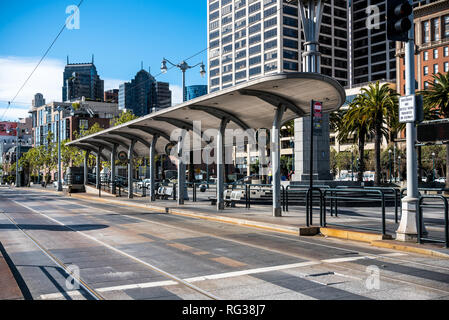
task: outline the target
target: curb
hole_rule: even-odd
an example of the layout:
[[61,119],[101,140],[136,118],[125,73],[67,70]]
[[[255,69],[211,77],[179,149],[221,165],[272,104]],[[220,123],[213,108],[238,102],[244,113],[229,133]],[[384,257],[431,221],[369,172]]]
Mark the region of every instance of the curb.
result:
[[338,238],[346,240],[350,240],[370,243],[374,241],[385,240],[390,240],[393,238],[390,236],[384,236],[380,234],[365,232],[347,230],[343,229],[327,228],[320,228],[320,233],[325,236],[330,237]]
[[412,245],[402,244],[390,242],[388,241],[372,241],[370,244],[375,247],[382,248],[390,249],[400,251],[419,254],[424,255],[440,258],[449,259],[449,253],[445,253],[438,250],[420,247]]

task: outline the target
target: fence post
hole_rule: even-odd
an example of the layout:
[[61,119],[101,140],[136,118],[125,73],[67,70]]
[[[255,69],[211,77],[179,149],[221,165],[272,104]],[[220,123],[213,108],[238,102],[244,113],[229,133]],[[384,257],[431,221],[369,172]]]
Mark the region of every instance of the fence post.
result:
[[422,197],[420,197],[418,201],[418,216],[417,231],[418,243],[421,244],[422,244],[422,209],[422,205],[424,198]]
[[443,195],[442,197],[444,201],[445,209],[445,247],[448,248],[449,248],[449,210],[448,200]]
[[385,235],[386,235],[386,221],[385,198],[384,192],[381,190],[379,190],[380,194],[381,194],[382,206],[382,234]]

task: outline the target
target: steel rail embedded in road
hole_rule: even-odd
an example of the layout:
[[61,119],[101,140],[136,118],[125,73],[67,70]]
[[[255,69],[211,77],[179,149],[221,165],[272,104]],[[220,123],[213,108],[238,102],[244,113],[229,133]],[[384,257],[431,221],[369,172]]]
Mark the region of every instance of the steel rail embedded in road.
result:
[[139,263],[144,265],[150,269],[159,273],[170,279],[195,291],[213,300],[221,300],[218,297],[182,279],[159,268],[138,258],[133,256],[110,245],[106,243],[80,231],[74,229],[53,218],[48,216],[45,214],[26,205],[20,203],[14,200],[11,200],[12,202],[29,210],[41,215],[46,218],[66,228],[87,238],[94,241],[111,250],[122,255]]
[[76,275],[71,272],[68,267],[61,261],[56,257],[37,240],[27,232],[18,224],[4,211],[0,211],[11,223],[29,239],[34,243],[36,247],[40,250],[54,263],[63,270],[68,276],[73,278],[79,285],[82,288],[91,296],[96,300],[104,300],[104,297],[93,289],[84,281],[80,277],[76,277]]

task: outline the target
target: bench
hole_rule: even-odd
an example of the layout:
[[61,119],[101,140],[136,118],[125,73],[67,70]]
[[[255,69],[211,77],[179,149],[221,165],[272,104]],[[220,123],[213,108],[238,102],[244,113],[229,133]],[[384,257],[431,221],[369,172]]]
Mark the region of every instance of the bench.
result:
[[171,197],[173,196],[173,188],[171,187],[159,187],[156,192],[155,197],[161,199],[166,200]]

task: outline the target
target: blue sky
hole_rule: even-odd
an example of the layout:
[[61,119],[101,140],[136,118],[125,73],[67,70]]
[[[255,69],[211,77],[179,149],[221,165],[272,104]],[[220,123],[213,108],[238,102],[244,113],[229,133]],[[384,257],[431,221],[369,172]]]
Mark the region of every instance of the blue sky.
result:
[[[48,55],[45,62],[36,72],[5,118],[12,119],[26,115],[27,106],[23,102],[31,103],[32,92],[41,92],[49,100],[61,99],[60,88],[62,84],[62,69],[69,54],[71,62],[85,62],[91,60],[91,55],[95,54],[95,63],[101,78],[105,80],[105,87],[116,87],[122,81],[129,81],[140,68],[142,60],[146,70],[150,66],[153,75],[159,74],[162,57],[166,57],[174,62],[178,62],[206,48],[207,44],[207,2],[203,0],[182,1],[178,0],[167,1],[153,0],[85,0],[80,8],[80,30],[65,30]],[[38,0],[24,0],[22,1],[0,1],[0,118],[6,105],[5,101],[10,101],[57,34],[67,18],[66,6],[78,4],[79,0]],[[174,68],[165,75],[159,76],[157,80],[169,82],[179,88],[181,84],[181,72]],[[187,84],[207,84],[206,80],[200,77],[199,68],[187,72]],[[187,62],[192,64],[207,60],[206,51]]]

